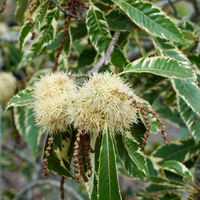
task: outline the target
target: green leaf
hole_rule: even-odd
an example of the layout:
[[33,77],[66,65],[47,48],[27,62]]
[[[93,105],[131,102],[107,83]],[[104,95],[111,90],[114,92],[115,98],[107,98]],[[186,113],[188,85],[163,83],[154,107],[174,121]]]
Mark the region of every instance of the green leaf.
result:
[[[150,132],[154,134],[155,134],[159,131],[161,130],[160,123],[155,119],[157,118],[153,117],[153,115],[148,113],[148,112],[145,111],[149,120],[150,128]],[[139,111],[139,114],[140,118],[144,125],[145,125],[145,121],[143,116]],[[149,104],[144,103],[144,105],[149,106]]]
[[120,200],[121,198],[119,190],[118,180],[117,176],[116,165],[114,150],[114,148],[109,129],[106,124],[105,127],[102,142],[102,147],[100,152],[99,165],[99,181],[98,190],[99,200],[106,200],[104,199],[113,200]]
[[21,137],[26,141],[26,133],[25,118],[25,112],[26,108],[25,106],[21,106],[19,107],[15,107],[13,108],[14,114],[14,120],[15,126]]
[[135,61],[126,66],[126,67],[123,72],[122,71],[119,75],[126,73],[131,73],[129,72],[138,73],[150,73],[170,78],[179,78],[183,79],[188,78],[192,78],[193,76],[192,72],[186,71],[186,69],[181,66],[176,60],[168,57],[153,57],[151,58],[142,58]]
[[165,186],[170,186],[178,188],[182,188],[185,187],[186,184],[181,182],[170,180],[168,178],[160,177],[152,176],[151,174],[150,178],[150,182],[156,185]]
[[[129,148],[133,148],[134,149],[133,151],[135,152],[129,152],[126,145],[125,140],[121,134],[116,134],[115,137],[115,148],[117,149],[117,153],[120,159],[124,166],[124,169],[128,172],[131,177],[137,180],[141,180],[139,181],[145,180],[147,176],[147,172],[143,168],[141,169],[137,162],[144,163],[145,166],[142,166],[146,169],[146,162],[144,157],[140,149],[140,148],[139,144],[135,141],[129,141],[133,144],[132,145],[131,147],[129,143]],[[132,154],[133,154],[136,153],[136,157],[134,158]],[[135,158],[139,158],[139,162],[137,159]],[[129,139],[127,138],[126,138],[127,140]]]
[[166,41],[166,40],[154,37],[152,37],[154,45],[159,51],[161,56],[167,56],[173,58],[178,61],[181,66],[185,68],[185,70],[192,74],[194,79],[195,77],[196,79],[196,75],[194,71],[195,70],[191,70],[191,64],[190,62],[184,54],[170,41]]
[[94,46],[87,46],[87,47],[83,49],[83,50],[78,58],[78,68],[85,67],[86,67],[93,64],[95,60],[96,54],[96,50],[92,47]]
[[196,114],[186,103],[181,97],[178,97],[178,108],[181,116],[183,120],[187,126],[189,130],[190,130],[192,135],[197,143],[200,141],[200,119],[198,119],[196,124],[194,125],[193,125],[196,115]]
[[136,23],[139,27],[143,29],[152,35],[162,38],[170,40],[184,44],[185,42],[182,34],[176,26],[170,19],[170,18],[165,15],[159,8],[154,6],[152,3],[148,2],[144,2],[125,0],[111,0],[115,3],[127,14],[132,21]]
[[23,20],[23,17],[25,12],[27,8],[28,2],[28,0],[18,0],[17,3],[16,11],[15,12],[14,17],[15,21],[19,24],[22,24]]
[[165,193],[166,194],[162,194],[160,197],[159,195],[159,200],[180,200],[184,198],[185,197],[179,194],[171,193]]
[[98,176],[97,176],[99,168],[99,160],[101,145],[102,139],[102,135],[100,135],[96,138],[95,149],[95,164],[94,175],[94,179],[93,190],[91,196],[91,200],[97,200],[98,198],[97,194]]
[[[47,10],[49,3],[48,1],[43,1],[45,2],[40,3],[36,10],[34,12],[32,16],[34,25],[34,30],[39,29],[39,28],[41,25],[46,15],[47,11]],[[20,32],[19,39],[20,47],[20,51],[22,51],[22,48],[27,40],[30,38],[31,38],[31,32],[30,34],[31,28],[29,24],[29,20],[27,20],[22,27]]]
[[65,41],[64,45],[64,49],[63,49],[65,53],[65,56],[68,57],[69,56],[71,52],[72,38],[70,28],[69,26],[68,31]]
[[[112,38],[112,37],[110,33],[108,25],[104,16],[102,12],[96,7],[91,3],[90,8],[87,13],[86,18],[86,23],[90,40],[92,44],[99,54],[103,55],[106,51]],[[118,46],[116,45],[110,59],[111,63],[115,66],[120,68],[124,68],[128,63],[128,60]]]
[[179,23],[177,24],[180,29],[183,30],[189,31],[193,33],[194,35],[198,37],[198,32],[196,28],[193,23],[188,20],[178,20],[177,22]]
[[9,108],[13,106],[24,106],[30,104],[34,102],[34,97],[33,99],[32,94],[33,90],[31,89],[26,89],[20,92],[11,99],[10,100],[7,105],[5,111]]
[[156,106],[156,110],[155,108],[157,114],[162,118],[164,118],[164,119],[169,121],[177,125],[182,128],[186,128],[185,124],[182,119],[180,115],[180,111],[179,113],[177,106],[158,106],[157,108]]
[[146,129],[144,125],[141,121],[139,121],[139,119],[137,124],[133,123],[131,126],[129,131],[126,131],[129,133],[130,131],[130,133],[135,140],[139,143],[139,147],[140,145],[141,147],[144,140],[144,136],[146,132]]
[[161,185],[153,183],[154,184],[152,184],[148,187],[146,189],[147,192],[153,193],[162,192],[162,193],[167,192],[181,191],[185,191],[185,187],[180,187],[180,186],[178,187],[174,185],[170,185],[164,184],[166,185]]
[[167,146],[165,145],[163,145],[157,148],[152,154],[152,159],[155,159],[155,162],[160,165],[162,165],[166,162],[164,161],[175,160],[180,162],[183,163],[183,164],[192,159],[198,155],[199,155],[200,149],[200,142],[199,144],[195,144],[195,142],[193,138],[192,137],[188,137],[175,141],[171,142],[171,144]]
[[[55,38],[51,43],[46,46],[46,50],[48,51],[52,51],[59,47],[63,38],[63,34],[64,30],[61,30],[55,37]],[[68,28],[68,30],[65,40],[64,47],[63,49],[66,56],[67,57],[69,56],[71,52],[72,38],[70,28]]]
[[54,40],[51,42],[49,42],[51,43],[47,45],[46,48],[47,51],[52,51],[60,46],[62,40],[63,32],[64,32],[62,29],[61,31],[56,34],[58,35],[56,35]]
[[187,167],[186,169],[186,166],[181,163],[177,161],[172,160],[170,161],[166,161],[162,167],[164,169],[170,171],[174,173],[182,176],[191,182],[194,183],[193,177],[191,173]]
[[123,135],[124,135],[124,141],[123,139],[124,145],[125,147],[126,145],[126,149],[129,154],[130,157],[133,162],[137,165],[138,169],[142,172],[147,176],[149,175],[149,173],[145,156],[143,154],[138,143],[127,130]]
[[39,143],[41,135],[41,131],[39,127],[37,126],[35,121],[34,112],[33,108],[26,108],[25,113],[25,119],[26,135],[26,141],[31,151],[31,153],[34,159],[36,159],[38,148]]
[[85,24],[77,23],[76,22],[75,27],[73,25],[71,28],[71,33],[73,42],[82,38],[86,36],[87,34],[87,29]]
[[199,70],[200,68],[200,53],[199,55],[191,54],[189,56],[188,54],[188,59],[189,59],[191,63],[196,65]]
[[141,98],[142,98],[146,100],[151,104],[153,104],[153,103],[159,96],[162,92],[168,89],[170,85],[170,81],[165,79],[160,80],[159,82],[157,82],[154,84],[149,88],[142,93]]
[[59,11],[56,7],[55,9],[48,11],[44,22],[42,28],[41,26],[40,32],[34,40],[34,43],[29,45],[29,47],[24,54],[21,61],[17,67],[18,70],[25,67],[31,62],[39,55],[42,53],[43,49],[44,48],[52,41],[54,40],[57,26],[59,18]]
[[113,10],[110,12],[105,16],[109,27],[112,31],[129,31],[134,27],[134,23],[124,14],[118,10]]
[[188,80],[172,79],[172,84],[174,88],[174,89],[177,93],[187,104],[187,105],[191,107],[191,109],[199,115],[200,115],[200,103],[199,105],[200,99],[200,91],[199,87],[195,84],[194,80]]
[[[70,165],[72,157],[74,144],[75,138],[76,133],[73,133],[72,128],[71,130],[61,133],[60,132],[55,134],[54,134],[53,138],[54,138],[53,144],[51,145],[51,149],[49,152],[50,156],[48,158],[48,166],[47,166],[49,170],[61,176],[65,176],[66,178],[68,177],[74,179],[74,178],[70,171]],[[44,145],[43,154],[43,158],[45,158],[45,156],[44,151],[45,153],[47,146],[48,148],[48,140],[50,137],[50,135],[48,134]],[[72,154],[71,155],[71,156],[68,155]]]

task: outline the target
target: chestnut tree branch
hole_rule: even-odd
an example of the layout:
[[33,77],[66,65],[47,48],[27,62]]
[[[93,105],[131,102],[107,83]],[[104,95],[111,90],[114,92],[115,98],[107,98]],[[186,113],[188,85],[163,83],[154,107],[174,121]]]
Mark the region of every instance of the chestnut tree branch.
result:
[[53,0],[48,0],[55,4],[56,8],[57,6],[59,10],[64,13],[68,16],[70,16],[74,18],[81,23],[85,24],[85,19],[84,18],[80,16],[76,16],[75,14],[68,12],[70,11],[65,10],[65,8],[61,7],[58,3]]
[[109,44],[108,48],[105,54],[106,55],[103,55],[100,59],[93,67],[89,72],[88,70],[88,74],[91,74],[96,72],[97,74],[101,68],[105,65],[108,65],[109,63],[109,59],[114,50],[115,45],[118,40],[120,33],[121,32],[115,32],[115,33],[110,43]]
[[[28,184],[19,192],[18,192],[13,200],[19,200],[22,196],[23,195],[29,190],[37,186],[42,185],[50,185],[55,187],[60,188],[60,182],[58,181],[53,180],[49,179],[45,179],[47,180],[39,180],[33,181]],[[74,198],[74,199],[83,200],[85,200],[73,189],[75,188],[69,187],[71,186],[65,184],[64,187],[64,188],[66,192],[71,194]]]

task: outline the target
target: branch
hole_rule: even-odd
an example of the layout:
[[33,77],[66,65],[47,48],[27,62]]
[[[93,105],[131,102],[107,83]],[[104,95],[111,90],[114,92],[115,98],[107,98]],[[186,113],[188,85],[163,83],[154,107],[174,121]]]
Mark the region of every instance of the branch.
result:
[[109,59],[114,50],[115,45],[118,40],[120,33],[121,32],[115,32],[115,33],[111,41],[105,54],[106,55],[103,55],[100,59],[93,67],[89,72],[88,70],[88,74],[91,74],[95,72],[98,73],[101,68],[105,65],[108,65],[109,63]]
[[66,75],[69,76],[71,78],[82,78],[89,77],[89,74],[71,74],[71,72],[70,72]]
[[59,10],[69,16],[73,17],[74,18],[81,23],[85,24],[85,19],[83,17],[74,15],[75,14],[68,12],[70,11],[65,10],[65,8],[61,7],[58,3],[53,0],[48,0],[50,1],[56,5],[56,8],[57,6]]
[[[44,185],[47,184],[55,187],[60,188],[60,182],[58,181],[48,179],[46,180],[40,180],[34,181],[25,186],[18,194],[16,194],[15,198],[12,200],[19,200],[23,194],[24,194],[29,190],[35,187],[40,185]],[[64,187],[64,188],[67,193],[71,193],[74,197],[75,198],[79,200],[85,200],[74,190],[75,189],[65,184]]]
[[[154,4],[156,5],[154,6],[163,7],[161,8],[168,6],[169,5],[169,1],[167,0],[166,1],[162,1]],[[181,0],[171,0],[172,4],[173,3],[180,1]]]
[[191,20],[195,22],[199,21],[200,15],[200,2],[197,0],[192,0],[191,2],[193,5],[195,11],[196,12],[192,14],[191,19]]
[[170,0],[168,0],[168,1],[174,12],[175,13],[173,13],[176,18],[181,19],[181,18],[178,13],[172,1]]
[[2,147],[7,150],[13,153],[18,157],[23,160],[29,163],[30,165],[35,166],[35,163],[31,160],[29,159],[27,155],[22,153],[17,150],[14,151],[14,148],[9,145],[5,144],[3,144]]

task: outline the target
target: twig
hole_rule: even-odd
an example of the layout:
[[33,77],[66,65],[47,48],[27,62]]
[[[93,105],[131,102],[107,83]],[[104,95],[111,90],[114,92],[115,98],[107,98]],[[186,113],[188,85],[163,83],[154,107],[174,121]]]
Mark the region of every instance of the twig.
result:
[[71,78],[82,78],[89,77],[89,74],[71,74],[71,72],[70,72],[66,75],[69,76]]
[[195,12],[192,16],[192,19],[191,20],[195,21],[199,19],[200,13],[200,2],[197,0],[192,0],[191,2],[193,5]]
[[[0,171],[4,173],[1,173],[2,179],[3,181],[4,179],[4,181],[9,187],[10,188],[15,187],[13,188],[17,188],[17,186],[11,181],[13,180],[11,180],[9,175],[6,175],[8,174],[3,171]],[[1,200],[1,195],[0,198]],[[1,190],[2,192],[2,189]]]
[[30,165],[35,166],[35,163],[31,160],[28,158],[26,154],[19,152],[21,151],[16,150],[13,152],[14,148],[7,144],[3,144],[2,147],[7,150],[15,154],[16,156],[25,161],[29,163]]
[[[14,199],[12,200],[19,200],[23,194],[24,194],[29,190],[35,187],[40,185],[44,185],[47,184],[55,187],[60,188],[60,182],[58,181],[48,179],[46,180],[40,180],[34,181],[28,184],[17,194],[16,195]],[[75,199],[81,200],[85,200],[73,189],[75,188],[69,187],[71,186],[65,184],[64,187],[64,188],[67,193],[71,193]]]
[[[35,165],[34,171],[31,176],[31,182],[36,181],[39,179],[39,175],[42,168],[40,162],[37,162]],[[34,191],[30,190],[27,192],[26,199],[32,199],[33,193],[33,192]]]
[[48,0],[50,1],[56,5],[56,8],[57,6],[59,10],[64,13],[68,16],[70,16],[74,18],[81,23],[85,24],[85,19],[83,17],[74,15],[75,14],[68,12],[70,11],[64,10],[66,9],[62,7],[57,3],[53,0]]
[[170,0],[168,0],[168,1],[174,12],[175,13],[173,13],[176,18],[181,19],[181,18],[178,13],[172,1]]
[[106,55],[103,55],[100,59],[93,67],[89,72],[88,70],[88,74],[91,74],[95,72],[98,73],[101,68],[105,65],[108,65],[109,63],[109,59],[114,50],[115,45],[118,40],[120,33],[121,32],[115,32],[115,33],[111,41],[105,54]]
[[[167,0],[165,1],[163,1],[153,4],[159,7],[163,7],[161,8],[168,6],[169,5],[169,1]],[[181,1],[179,0],[171,0],[171,2],[175,3],[176,2]]]

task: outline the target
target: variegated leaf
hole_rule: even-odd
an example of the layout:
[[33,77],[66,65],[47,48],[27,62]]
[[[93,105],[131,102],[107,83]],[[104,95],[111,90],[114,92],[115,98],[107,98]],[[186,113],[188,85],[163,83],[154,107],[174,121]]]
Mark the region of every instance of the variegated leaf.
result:
[[32,96],[32,94],[33,90],[30,89],[26,89],[20,92],[11,99],[10,100],[7,105],[5,111],[10,107],[15,106],[24,106],[30,104],[34,102],[34,100]]
[[173,58],[177,61],[178,61],[181,66],[185,68],[185,70],[189,72],[189,73],[193,75],[192,78],[196,79],[196,75],[194,71],[195,70],[191,70],[191,64],[189,60],[187,58],[172,42],[164,40],[165,39],[155,38],[157,37],[152,37],[152,38],[155,48],[159,50],[160,55],[165,56],[167,56]]
[[107,199],[112,200],[120,200],[121,198],[118,182],[117,176],[116,165],[116,161],[114,152],[114,148],[109,129],[106,123],[105,127],[102,142],[102,147],[100,152],[99,163],[99,168],[98,181],[99,179],[98,192],[99,200],[103,200]]
[[200,140],[200,119],[197,119],[197,123],[195,124],[194,125],[195,118],[197,114],[191,109],[181,97],[178,97],[178,108],[181,116],[183,120],[187,126],[190,131],[196,142],[199,142]]
[[26,141],[26,133],[25,118],[25,113],[26,107],[24,106],[19,106],[21,107],[16,107],[12,108],[14,109],[14,120],[15,126],[17,129],[22,138]]
[[186,166],[179,162],[178,161],[170,160],[171,161],[166,161],[162,167],[164,169],[179,175],[182,176],[191,182],[194,183],[194,180],[192,174]]
[[44,47],[45,47],[55,38],[56,30],[58,24],[59,18],[59,11],[56,7],[55,9],[48,11],[44,22],[42,27],[41,27],[39,35],[35,39],[33,44],[31,44],[24,54],[21,61],[18,66],[17,68],[18,70],[25,67],[31,62],[39,55],[42,53]]
[[199,115],[200,115],[200,103],[199,105],[200,99],[200,89],[196,84],[193,79],[186,80],[176,79],[172,79],[172,84],[174,88],[174,89],[180,97],[184,100],[191,109]]
[[183,36],[183,35],[169,17],[166,16],[159,8],[155,6],[151,3],[146,1],[146,2],[135,1],[125,0],[111,0],[115,3],[128,15],[130,19],[134,22],[140,27],[152,35],[169,40],[171,40],[176,42],[185,43]]
[[[69,154],[71,153],[72,154],[74,145],[73,145],[75,138],[75,134],[71,134],[74,132],[70,131],[66,131],[66,132],[54,134],[54,140],[52,146],[51,144],[51,149],[49,152],[50,156],[48,158],[48,164],[47,166],[49,170],[61,176],[65,176],[66,178],[70,177],[69,178],[75,179],[74,178],[70,171],[70,166],[72,155],[71,156]],[[46,157],[44,151],[45,153],[47,146],[48,148],[48,140],[50,137],[49,133],[46,138],[46,139],[43,150],[43,158],[45,158]]]
[[26,141],[31,151],[32,156],[36,159],[38,148],[39,143],[42,132],[40,128],[36,125],[34,114],[34,112],[33,108],[29,107],[27,107],[25,111],[25,121],[26,133],[25,138],[26,136]]
[[123,141],[127,151],[131,159],[137,166],[141,172],[143,172],[147,178],[149,173],[148,169],[146,159],[143,153],[140,148],[140,147],[137,141],[132,137],[131,132],[130,134],[127,130],[126,133],[124,130],[124,139]]
[[[90,8],[87,13],[86,19],[86,23],[88,31],[89,36],[92,44],[95,48],[99,54],[103,55],[106,51],[112,38],[111,34],[110,33],[108,25],[104,16],[102,12],[95,6],[91,3]],[[110,59],[111,63],[115,66],[120,68],[124,68],[128,63],[128,60],[118,46],[116,45]]]
[[193,75],[192,71],[189,71],[182,67],[176,60],[169,57],[153,57],[151,58],[142,58],[135,61],[129,64],[124,70],[124,71],[119,74],[120,75],[122,74],[131,72],[136,73],[150,73],[170,78],[181,78],[179,79],[191,78],[194,76]]
[[152,154],[152,158],[157,164],[162,165],[166,162],[164,161],[174,160],[178,161],[184,164],[185,163],[190,160],[199,155],[200,151],[200,144],[198,144],[196,145],[194,140],[193,137],[188,137],[175,141],[171,142],[171,143],[169,146],[163,145],[157,148]]
[[14,18],[18,24],[21,24],[23,21],[23,17],[25,12],[27,8],[28,2],[28,0],[18,0],[17,2],[17,6],[15,11]]
[[[130,141],[132,143],[132,147],[129,148],[133,148],[136,155],[137,155],[134,159],[130,154],[134,153],[133,152],[129,152],[127,148],[126,144],[122,135],[120,134],[116,134],[115,137],[115,148],[117,149],[117,153],[120,159],[124,166],[124,168],[128,173],[131,177],[137,180],[144,180],[147,178],[148,172],[145,170],[143,170],[144,168],[146,169],[146,162],[144,157],[141,151],[140,150],[139,144],[135,141],[134,142]],[[145,164],[144,165],[141,170],[140,168],[140,165],[137,164],[137,162]],[[139,161],[137,158],[138,155]],[[127,139],[128,141],[128,138]]]
[[[45,1],[41,3],[40,4],[37,8],[32,15],[34,25],[34,29],[37,30],[41,25],[46,15],[49,3],[49,1]],[[26,41],[31,38],[31,28],[29,24],[29,21],[27,20],[22,27],[20,32],[19,39],[20,47],[20,51],[22,51],[22,49]]]

